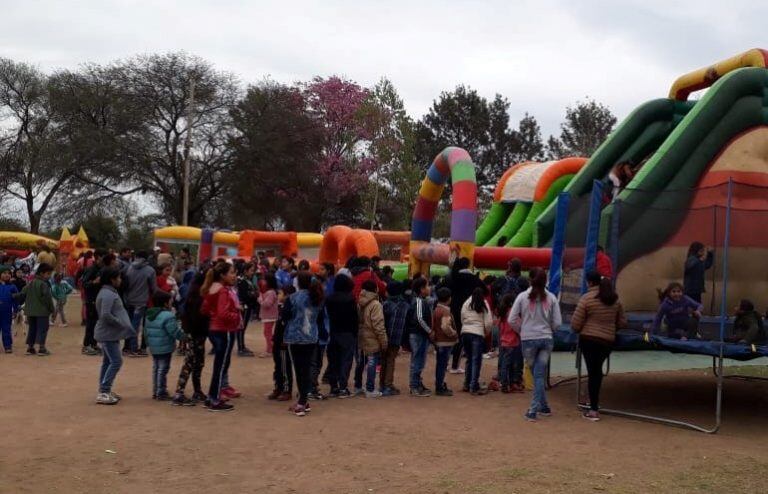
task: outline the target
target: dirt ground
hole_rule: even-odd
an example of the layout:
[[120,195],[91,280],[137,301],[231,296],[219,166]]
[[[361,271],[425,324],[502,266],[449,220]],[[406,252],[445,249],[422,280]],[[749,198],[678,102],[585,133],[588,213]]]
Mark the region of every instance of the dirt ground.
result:
[[[333,493],[534,493],[762,492],[768,460],[765,411],[768,384],[728,381],[725,394],[724,425],[719,435],[711,435],[612,417],[595,424],[583,420],[574,405],[575,385],[563,385],[548,392],[555,416],[531,424],[522,420],[530,395],[503,395],[414,398],[403,396],[372,400],[360,398],[313,403],[313,413],[300,419],[287,412],[287,404],[267,401],[264,396],[271,390],[272,359],[232,357],[231,381],[245,395],[235,401],[235,412],[213,414],[200,407],[174,407],[151,400],[151,359],[126,359],[114,387],[125,399],[115,407],[94,404],[100,358],[83,356],[79,352],[83,329],[77,325],[50,330],[50,357],[25,356],[19,331],[15,355],[0,355],[0,374],[4,383],[0,411],[0,493],[204,492]],[[711,422],[715,381],[704,370],[667,373],[623,374],[608,377],[604,392],[604,405]],[[395,384],[406,390],[408,355],[399,357]],[[260,324],[249,327],[250,347],[263,350]],[[168,382],[174,382],[182,359],[175,356]],[[484,361],[483,375],[489,379],[496,361]],[[79,303],[74,297],[68,307],[75,324]],[[459,389],[461,376],[448,375],[450,387]],[[434,359],[431,355],[425,381],[432,382]]]

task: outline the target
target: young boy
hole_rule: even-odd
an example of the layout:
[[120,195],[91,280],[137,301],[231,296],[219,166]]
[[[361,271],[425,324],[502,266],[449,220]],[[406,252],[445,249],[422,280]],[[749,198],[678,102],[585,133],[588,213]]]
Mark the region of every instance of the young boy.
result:
[[61,323],[59,327],[68,327],[65,314],[65,307],[68,296],[74,289],[65,281],[60,273],[55,273],[51,290],[55,305],[54,313],[51,320],[51,325],[55,324],[57,316],[60,316]]
[[376,368],[380,363],[382,351],[387,350],[388,342],[382,305],[378,298],[378,287],[375,281],[367,280],[363,282],[358,303],[360,311],[360,328],[358,338],[359,346],[365,356],[367,368],[366,390],[365,394],[367,398],[378,398],[382,396],[381,392],[375,389]]
[[[29,284],[24,287],[25,300],[24,309],[28,320],[27,349],[26,355],[50,356],[50,353],[45,346],[51,315],[55,311],[49,282],[53,269],[50,265],[43,263],[38,266],[35,277]],[[37,351],[33,348],[35,344],[39,345]]]
[[430,290],[427,280],[421,277],[413,280],[412,286],[413,298],[408,318],[409,334],[409,340],[411,351],[410,374],[409,379],[410,395],[416,397],[428,397],[433,393],[423,385],[422,374],[426,362],[429,340],[432,336],[432,312],[429,300]]
[[[383,396],[399,395],[401,391],[394,386],[395,361],[398,355],[405,329],[410,304],[403,295],[405,284],[391,282],[388,286],[389,298],[384,302],[383,307],[388,345],[384,351],[381,363],[380,380],[381,391]],[[410,290],[410,281],[406,287]]]
[[152,297],[153,307],[147,311],[144,329],[144,336],[152,355],[153,361],[153,399],[163,401],[172,400],[167,390],[167,377],[176,341],[184,338],[184,333],[178,324],[175,315],[171,310],[173,298],[168,292],[158,291]]
[[0,267],[0,331],[2,334],[2,342],[5,353],[12,354],[12,328],[13,320],[18,309],[18,305],[16,299],[19,292],[15,285],[11,281],[11,273],[9,267]]
[[450,309],[451,297],[451,290],[445,286],[437,290],[437,297],[438,303],[434,310],[432,317],[432,326],[433,339],[436,349],[435,394],[438,396],[452,396],[453,392],[447,386],[444,381],[453,346],[458,342],[458,333],[454,319]]

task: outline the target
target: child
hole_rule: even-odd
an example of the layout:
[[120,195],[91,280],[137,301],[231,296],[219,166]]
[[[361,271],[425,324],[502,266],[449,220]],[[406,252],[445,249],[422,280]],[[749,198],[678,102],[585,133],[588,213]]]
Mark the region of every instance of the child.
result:
[[701,312],[703,308],[702,304],[683,294],[683,286],[679,283],[674,282],[669,284],[665,291],[661,295],[662,301],[659,308],[653,323],[652,333],[658,333],[661,326],[662,321],[665,321],[669,337],[679,339],[683,341],[697,336],[698,325],[698,321],[701,317]]
[[157,291],[152,297],[153,307],[147,310],[144,328],[144,335],[153,358],[153,391],[152,398],[161,401],[166,401],[172,399],[167,390],[167,375],[170,368],[171,359],[175,346],[175,341],[183,339],[184,334],[177,322],[175,315],[171,309],[174,298],[168,293],[163,291]]
[[471,296],[463,305],[461,310],[462,332],[462,343],[467,356],[467,367],[464,384],[464,390],[469,392],[473,395],[486,395],[488,390],[480,385],[480,375],[483,357],[485,338],[491,331],[493,320],[491,310],[486,300],[486,290],[484,286],[475,288]]
[[[184,310],[182,314],[182,325],[188,340],[185,351],[185,359],[179,374],[176,391],[171,404],[177,406],[192,406],[199,402],[205,402],[208,396],[202,391],[201,376],[205,361],[205,342],[208,336],[209,318],[200,312],[203,301],[201,293],[201,289],[205,278],[204,274],[198,272],[190,283],[183,306]],[[187,398],[184,393],[189,376],[191,375],[194,392],[191,399]]]
[[517,295],[513,293],[508,293],[502,297],[499,308],[500,354],[499,352],[498,372],[501,383],[501,391],[504,393],[520,393],[524,392],[524,387],[522,383],[523,359],[519,334],[509,322],[509,313]]
[[423,385],[422,372],[425,366],[429,341],[432,336],[432,329],[431,324],[433,320],[431,306],[429,300],[430,288],[425,277],[414,278],[412,285],[412,293],[413,297],[409,313],[408,322],[409,343],[411,350],[410,372],[409,379],[409,395],[415,397],[429,397],[433,393]]
[[252,357],[256,354],[246,346],[245,339],[245,332],[252,317],[254,308],[256,304],[256,289],[252,282],[253,277],[255,273],[255,267],[253,263],[245,263],[242,266],[236,285],[239,299],[243,312],[243,327],[237,334],[237,340],[236,338],[238,356],[243,357]]
[[[26,355],[48,356],[50,353],[45,346],[51,315],[55,311],[49,282],[53,269],[50,265],[43,263],[38,266],[35,277],[24,289],[25,299],[25,312],[28,320],[27,349]],[[38,344],[38,351],[33,347]]]
[[271,342],[273,350],[272,354],[274,365],[273,380],[274,378],[274,389],[267,399],[281,401],[288,401],[292,399],[293,379],[293,372],[286,345],[284,344],[283,340],[288,314],[283,313],[284,301],[296,291],[291,284],[280,290],[277,299],[277,305],[279,317],[275,324],[274,331]]
[[4,266],[0,268],[0,331],[2,334],[2,341],[5,353],[12,354],[12,329],[13,319],[18,309],[18,305],[16,299],[19,293],[15,285],[11,281],[11,274],[10,269]]
[[259,311],[259,316],[263,324],[263,331],[266,342],[266,351],[258,356],[261,357],[269,357],[273,352],[273,333],[278,314],[277,280],[274,274],[269,273],[264,277],[266,288],[258,297]]
[[438,303],[433,312],[431,325],[434,343],[436,347],[435,394],[438,396],[452,396],[453,392],[449,389],[445,383],[445,377],[447,370],[453,347],[458,340],[458,333],[454,319],[450,309],[451,297],[451,292],[449,288],[442,287],[437,290],[437,297]]
[[[389,298],[384,302],[383,307],[388,345],[384,351],[381,363],[380,378],[380,389],[383,396],[399,395],[400,391],[394,386],[394,380],[395,362],[401,346],[410,305],[402,294],[407,285],[391,281],[388,286]],[[410,290],[410,281],[407,286]]]
[[762,317],[755,309],[751,301],[743,299],[737,308],[736,315],[734,323],[735,339],[738,343],[753,344],[764,344],[766,337]]
[[360,310],[360,328],[358,338],[359,346],[366,356],[367,374],[365,397],[370,398],[378,398],[382,396],[381,392],[375,390],[376,368],[380,363],[382,351],[388,347],[388,342],[382,305],[378,298],[378,287],[375,281],[370,279],[363,282],[358,303]]
[[60,327],[68,327],[65,314],[65,307],[68,296],[74,289],[65,281],[60,273],[56,273],[54,276],[54,281],[51,290],[53,298],[55,302],[55,309],[51,320],[51,324],[55,324],[57,316],[60,316],[61,322]]
[[328,347],[328,367],[327,371],[331,390],[330,396],[344,399],[351,396],[348,386],[348,382],[352,365],[355,358],[359,325],[359,317],[357,305],[352,294],[354,284],[350,277],[343,275],[335,276],[333,292],[326,301],[326,310],[330,332],[330,339]]

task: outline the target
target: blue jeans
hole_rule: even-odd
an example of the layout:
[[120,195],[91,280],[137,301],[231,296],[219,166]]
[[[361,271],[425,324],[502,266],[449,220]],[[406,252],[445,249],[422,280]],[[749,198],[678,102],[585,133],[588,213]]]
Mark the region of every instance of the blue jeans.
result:
[[99,393],[110,393],[115,378],[123,363],[120,347],[120,341],[103,341],[101,345],[103,356],[102,364],[99,377]]
[[366,355],[366,391],[371,392],[375,391],[376,369],[380,362],[381,352],[377,352],[375,353]]
[[499,351],[498,370],[498,378],[502,386],[508,386],[511,384],[519,384],[522,382],[523,362],[522,350],[520,345],[513,347],[501,347]]
[[172,357],[172,352],[167,354],[152,355],[153,361],[153,397],[167,394],[167,375],[169,371]]
[[423,387],[422,372],[425,366],[428,346],[429,341],[426,334],[422,331],[418,330],[419,332],[409,334],[409,340],[411,349],[410,372],[409,385],[411,389],[418,389]]
[[12,324],[13,320],[11,311],[0,311],[0,331],[2,334],[2,342],[4,349],[12,349]]
[[546,397],[546,378],[549,361],[553,347],[553,341],[550,337],[542,339],[526,340],[522,342],[522,350],[525,361],[533,374],[534,384],[533,396],[529,411],[535,413],[539,412],[545,409],[549,408]]
[[467,358],[467,366],[465,374],[465,378],[464,387],[472,391],[476,391],[480,389],[479,381],[483,357],[485,342],[483,337],[475,334],[466,333],[462,335],[463,345]]
[[440,390],[446,388],[445,381],[446,372],[452,353],[453,346],[436,346],[436,358],[435,381],[435,389]]
[[127,311],[131,321],[132,325],[135,331],[137,336],[132,337],[127,339],[126,342],[128,349],[132,352],[136,352],[139,348],[138,341],[139,335],[143,334],[140,329],[146,313],[146,307],[127,306]]

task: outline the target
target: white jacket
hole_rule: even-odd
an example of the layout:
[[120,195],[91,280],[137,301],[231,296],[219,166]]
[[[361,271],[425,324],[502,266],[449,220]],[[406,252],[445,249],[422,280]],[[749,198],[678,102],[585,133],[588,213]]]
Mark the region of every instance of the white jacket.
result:
[[471,296],[463,305],[461,309],[461,322],[462,324],[461,333],[475,334],[482,337],[491,332],[493,321],[493,317],[488,303],[484,301],[486,309],[481,314],[470,308]]

